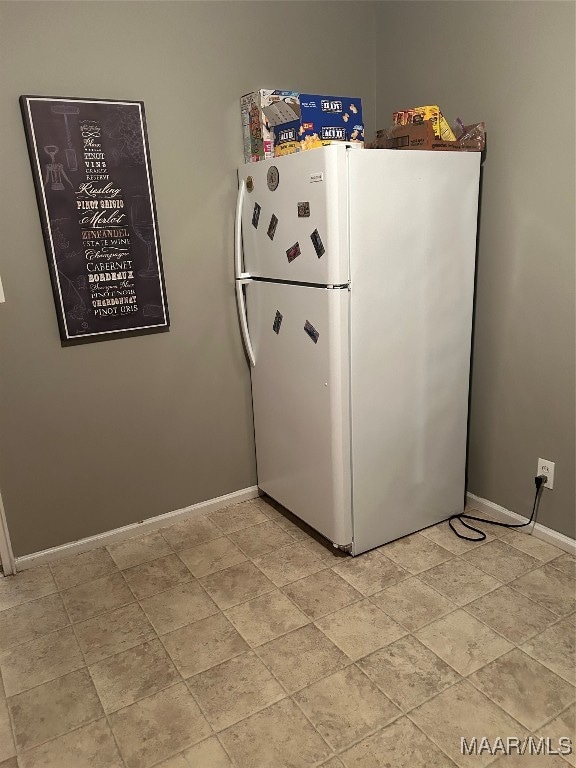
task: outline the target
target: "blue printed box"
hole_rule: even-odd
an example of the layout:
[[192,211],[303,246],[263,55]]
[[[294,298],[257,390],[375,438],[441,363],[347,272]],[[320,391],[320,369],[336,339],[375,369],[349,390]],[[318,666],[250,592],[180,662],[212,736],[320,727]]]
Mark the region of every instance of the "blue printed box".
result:
[[353,97],[327,96],[299,93],[299,104],[292,107],[292,112],[284,118],[284,122],[277,122],[274,126],[274,155],[278,156],[323,146],[336,141],[354,142],[363,145],[364,141],[364,130],[361,99]]
[[295,114],[293,105],[298,105],[299,93],[291,91],[261,89],[244,95],[241,99],[241,110],[244,151],[244,161],[248,163],[266,159],[274,156],[274,140],[273,129],[274,121],[282,120],[282,109],[292,109],[289,115]]

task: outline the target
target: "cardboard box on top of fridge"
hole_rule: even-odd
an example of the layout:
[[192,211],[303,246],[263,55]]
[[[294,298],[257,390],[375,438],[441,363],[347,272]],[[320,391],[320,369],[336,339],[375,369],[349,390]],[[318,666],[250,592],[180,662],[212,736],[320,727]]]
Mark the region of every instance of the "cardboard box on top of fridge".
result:
[[464,127],[465,134],[470,134],[469,138],[452,141],[446,141],[436,136],[432,121],[428,120],[419,123],[411,123],[404,125],[394,125],[389,129],[377,130],[374,148],[393,149],[440,150],[465,151],[483,151],[485,147],[485,136],[483,123]]
[[274,139],[273,128],[263,111],[276,103],[281,102],[288,107],[293,104],[297,105],[299,94],[293,91],[262,89],[245,94],[241,99],[241,111],[244,153],[244,159],[245,163],[260,161],[274,156]]
[[416,107],[406,110],[401,110],[393,113],[393,123],[396,125],[404,125],[414,123],[421,123],[424,121],[431,121],[435,135],[445,141],[455,141],[456,138],[450,126],[441,111],[438,105],[426,105],[424,106]]
[[364,144],[364,129],[361,99],[356,97],[330,96],[300,93],[298,104],[281,105],[277,103],[264,110],[269,122],[274,127],[274,155],[279,156],[323,146],[336,142],[354,142],[360,145]]

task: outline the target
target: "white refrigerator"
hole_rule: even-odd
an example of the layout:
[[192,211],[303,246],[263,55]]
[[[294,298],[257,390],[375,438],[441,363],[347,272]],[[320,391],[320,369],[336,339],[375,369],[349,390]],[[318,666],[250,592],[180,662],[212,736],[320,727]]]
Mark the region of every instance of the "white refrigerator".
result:
[[355,555],[436,523],[463,510],[480,152],[366,150],[341,143],[240,167],[235,232],[235,272],[239,322],[251,371],[258,487],[336,545]]

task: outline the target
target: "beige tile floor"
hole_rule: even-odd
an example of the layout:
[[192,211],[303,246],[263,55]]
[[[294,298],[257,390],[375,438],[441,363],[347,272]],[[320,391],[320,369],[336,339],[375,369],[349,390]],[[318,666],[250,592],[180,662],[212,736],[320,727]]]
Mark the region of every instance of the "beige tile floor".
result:
[[522,533],[491,527],[486,543],[470,544],[455,538],[444,523],[354,559],[331,549],[280,508],[259,499],[101,549],[70,557],[0,580],[0,768],[410,768],[501,765],[549,768],[576,765],[575,756],[510,758],[460,755],[460,737],[548,736],[553,739],[576,734],[576,558]]

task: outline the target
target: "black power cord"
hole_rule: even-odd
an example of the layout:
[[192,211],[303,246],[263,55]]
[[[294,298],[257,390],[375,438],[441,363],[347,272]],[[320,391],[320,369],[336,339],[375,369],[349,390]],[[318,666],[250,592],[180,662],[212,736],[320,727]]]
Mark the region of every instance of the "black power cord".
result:
[[[508,528],[518,528],[527,526],[531,524],[535,518],[539,503],[541,490],[543,486],[547,481],[546,475],[540,475],[535,477],[536,490],[532,512],[529,520],[525,523],[513,524],[494,521],[469,515],[466,513],[462,513],[451,516],[448,520],[449,525],[453,532],[460,538],[469,541],[482,541],[486,539],[486,533],[478,528],[468,524],[466,520],[478,521],[487,524]],[[452,522],[454,520],[458,520],[463,527],[479,535],[473,537],[465,535],[457,531]]]

